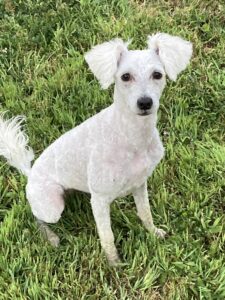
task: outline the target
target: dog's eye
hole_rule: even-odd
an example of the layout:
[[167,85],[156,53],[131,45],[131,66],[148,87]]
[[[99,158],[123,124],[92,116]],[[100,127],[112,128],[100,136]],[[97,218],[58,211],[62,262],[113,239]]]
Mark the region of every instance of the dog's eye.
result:
[[158,80],[162,78],[162,73],[158,72],[153,72],[153,76],[152,74],[153,78],[154,79]]
[[128,73],[126,73],[122,75],[121,78],[123,81],[130,81],[131,79],[131,75]]

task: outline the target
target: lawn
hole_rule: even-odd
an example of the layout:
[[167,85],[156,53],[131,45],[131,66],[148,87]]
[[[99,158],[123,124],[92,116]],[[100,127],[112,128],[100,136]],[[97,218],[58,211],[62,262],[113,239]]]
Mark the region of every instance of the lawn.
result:
[[0,111],[8,110],[8,116],[23,114],[27,117],[27,132],[36,157],[55,139],[111,103],[113,88],[103,91],[85,63],[83,55],[93,45],[115,37],[132,38],[131,48],[145,49],[147,35],[159,31],[181,36],[193,42],[194,52],[190,65],[176,82],[168,82],[161,101],[158,126],[166,151],[166,155],[148,182],[150,200],[155,223],[170,233],[165,240],[159,240],[151,236],[144,228],[137,217],[132,197],[118,199],[112,206],[112,221],[117,247],[124,265],[118,268],[110,268],[101,249],[89,201],[89,196],[81,193],[73,193],[67,196],[65,212],[60,222],[52,227],[61,239],[61,246],[55,250],[44,240],[37,228],[25,196],[26,178],[7,165],[3,158],[0,162],[0,299],[86,299],[152,300],[165,299],[183,300],[198,299],[225,300],[225,105],[225,1],[173,0],[164,1],[88,0],[49,1],[31,0],[3,0],[0,4]]

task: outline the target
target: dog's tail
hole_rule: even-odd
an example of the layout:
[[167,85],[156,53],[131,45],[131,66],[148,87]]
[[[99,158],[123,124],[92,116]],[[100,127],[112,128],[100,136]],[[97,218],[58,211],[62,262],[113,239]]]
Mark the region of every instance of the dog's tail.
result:
[[28,137],[24,131],[22,127],[22,123],[24,122],[25,118],[24,116],[17,116],[13,118],[7,120],[5,117],[5,112],[0,113],[0,156],[4,156],[9,164],[17,169],[27,176],[29,175],[31,168],[31,162],[34,158],[34,154],[32,149],[28,145]]

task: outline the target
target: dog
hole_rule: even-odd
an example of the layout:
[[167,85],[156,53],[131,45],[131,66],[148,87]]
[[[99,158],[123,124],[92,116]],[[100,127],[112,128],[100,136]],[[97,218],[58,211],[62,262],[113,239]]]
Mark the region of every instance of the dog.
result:
[[166,233],[154,225],[149,204],[147,186],[147,180],[164,155],[164,149],[157,128],[157,113],[159,106],[159,100],[166,83],[166,76],[175,81],[179,73],[187,67],[192,54],[192,44],[179,37],[163,33],[158,33],[148,37],[148,48],[144,50],[128,50],[128,44],[120,39],[116,39],[97,45],[85,54],[85,59],[91,70],[99,81],[103,89],[107,89],[111,84],[115,83],[113,104],[61,136],[44,151],[31,167],[31,163],[34,158],[33,150],[28,146],[28,138],[22,126],[24,116],[18,116],[8,120],[3,112],[0,117],[0,154],[6,158],[9,164],[15,167],[28,177],[26,189],[26,195],[34,215],[37,219],[40,227],[52,245],[56,246],[60,243],[58,236],[50,230],[46,223],[55,223],[59,220],[64,209],[64,202],[63,195],[66,189],[73,189],[86,192],[91,194],[91,205],[101,243],[110,264],[115,265],[120,261],[114,242],[114,236],[111,228],[110,213],[110,205],[115,198],[133,194],[138,214],[146,229],[156,236],[164,237]]

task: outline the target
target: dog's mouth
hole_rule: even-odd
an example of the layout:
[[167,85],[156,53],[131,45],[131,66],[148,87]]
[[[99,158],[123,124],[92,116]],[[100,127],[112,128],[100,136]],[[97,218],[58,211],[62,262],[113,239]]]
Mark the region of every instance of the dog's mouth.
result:
[[144,110],[144,111],[138,113],[139,116],[146,116],[151,114],[152,113],[148,110]]

